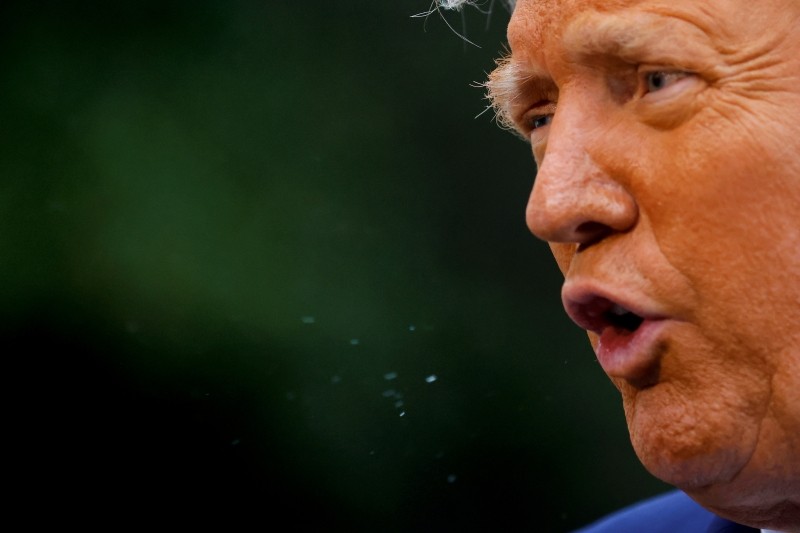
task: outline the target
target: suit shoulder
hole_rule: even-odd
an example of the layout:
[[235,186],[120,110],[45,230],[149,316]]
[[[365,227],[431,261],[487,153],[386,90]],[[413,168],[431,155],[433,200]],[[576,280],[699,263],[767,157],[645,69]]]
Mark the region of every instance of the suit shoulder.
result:
[[681,491],[670,491],[670,492],[653,497],[617,511],[573,532],[574,533],[673,533],[677,531],[684,533],[705,533],[710,523],[715,519],[715,515],[703,508]]

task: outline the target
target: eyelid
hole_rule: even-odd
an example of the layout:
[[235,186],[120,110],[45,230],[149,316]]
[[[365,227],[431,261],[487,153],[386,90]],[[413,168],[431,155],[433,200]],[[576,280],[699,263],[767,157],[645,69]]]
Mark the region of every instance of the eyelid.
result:
[[[695,72],[681,68],[661,66],[639,66],[638,71],[639,87],[638,91],[641,97],[653,100],[667,98],[681,91],[683,85],[682,81],[698,76]],[[661,89],[654,91],[648,90],[647,84],[648,82],[647,77],[652,74],[660,73],[677,76],[672,83]]]
[[[651,66],[640,66],[637,73],[639,86],[637,90],[637,95],[633,100],[633,111],[639,118],[643,122],[659,129],[675,128],[693,116],[698,111],[698,97],[709,85],[708,81],[704,75],[696,71],[673,66],[669,67]],[[651,92],[647,91],[645,76],[654,72],[676,73],[681,77],[662,89]]]
[[530,108],[522,114],[518,121],[521,129],[526,136],[541,128],[534,129],[531,126],[532,121],[536,119],[554,115],[556,108],[556,102],[539,102]]

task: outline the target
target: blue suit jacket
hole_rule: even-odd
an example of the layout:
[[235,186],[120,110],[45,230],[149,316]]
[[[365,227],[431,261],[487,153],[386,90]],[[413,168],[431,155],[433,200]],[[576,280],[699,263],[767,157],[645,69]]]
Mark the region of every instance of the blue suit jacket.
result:
[[706,510],[681,491],[674,491],[648,499],[618,511],[572,533],[759,533],[760,530],[737,524],[723,519]]

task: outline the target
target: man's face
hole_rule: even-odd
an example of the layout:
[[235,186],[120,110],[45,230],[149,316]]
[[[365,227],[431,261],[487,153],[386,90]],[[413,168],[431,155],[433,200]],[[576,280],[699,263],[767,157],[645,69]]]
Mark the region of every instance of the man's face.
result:
[[519,0],[509,27],[510,58],[491,77],[490,86],[506,117],[530,142],[539,168],[526,215],[531,232],[549,242],[565,278],[563,301],[570,316],[588,331],[601,365],[620,391],[634,448],[645,466],[656,476],[687,491],[700,502],[722,514],[755,524],[800,523],[800,8],[797,0],[637,0]]

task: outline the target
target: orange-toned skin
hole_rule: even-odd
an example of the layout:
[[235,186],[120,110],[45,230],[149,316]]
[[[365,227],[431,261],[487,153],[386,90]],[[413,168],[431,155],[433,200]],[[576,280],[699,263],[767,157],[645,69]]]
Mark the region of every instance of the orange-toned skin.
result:
[[[657,477],[680,488],[710,510],[747,525],[800,533],[800,0],[519,0],[508,28],[511,69],[502,66],[492,77],[518,88],[499,103],[522,135],[529,138],[539,168],[527,210],[527,222],[533,234],[549,242],[567,283],[588,279],[656,304],[669,319],[656,385],[642,388],[627,375],[610,376],[621,395],[633,445],[644,466]],[[656,90],[648,85],[648,71],[670,73],[667,85]],[[550,117],[552,122],[532,125],[531,117]]]

